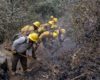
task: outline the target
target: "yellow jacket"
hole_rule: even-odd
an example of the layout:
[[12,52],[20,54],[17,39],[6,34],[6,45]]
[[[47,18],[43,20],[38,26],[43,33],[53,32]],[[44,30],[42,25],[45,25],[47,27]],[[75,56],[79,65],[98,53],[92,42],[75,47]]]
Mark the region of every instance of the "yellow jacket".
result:
[[22,35],[27,35],[32,32],[34,31],[34,27],[29,25],[25,25],[27,26],[24,26],[21,30]]

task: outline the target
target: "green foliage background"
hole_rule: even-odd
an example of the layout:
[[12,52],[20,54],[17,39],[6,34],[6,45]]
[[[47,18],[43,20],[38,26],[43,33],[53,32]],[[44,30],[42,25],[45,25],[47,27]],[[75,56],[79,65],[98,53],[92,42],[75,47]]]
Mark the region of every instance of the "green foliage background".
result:
[[7,40],[8,37],[10,40],[10,36],[11,36],[15,33],[17,33],[19,29],[23,26],[27,24],[30,24],[37,20],[41,21],[42,22],[47,21],[51,15],[53,15],[59,18],[64,14],[62,5],[63,1],[59,0],[0,0],[0,39],[1,37],[0,41],[2,41],[4,38],[5,35]]

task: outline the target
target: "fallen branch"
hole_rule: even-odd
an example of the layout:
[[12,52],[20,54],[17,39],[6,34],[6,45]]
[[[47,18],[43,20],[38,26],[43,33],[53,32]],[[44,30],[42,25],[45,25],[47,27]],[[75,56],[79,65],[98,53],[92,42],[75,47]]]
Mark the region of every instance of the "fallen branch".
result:
[[87,74],[88,73],[84,73],[80,75],[70,80],[75,80]]

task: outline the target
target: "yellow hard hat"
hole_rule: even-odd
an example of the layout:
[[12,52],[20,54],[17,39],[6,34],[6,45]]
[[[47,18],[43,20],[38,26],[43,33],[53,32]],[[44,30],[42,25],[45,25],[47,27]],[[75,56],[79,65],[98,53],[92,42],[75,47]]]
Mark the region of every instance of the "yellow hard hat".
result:
[[49,21],[48,23],[49,25],[53,25],[54,23],[54,21]]
[[58,33],[57,32],[53,32],[52,35],[54,38],[58,37]]
[[38,34],[34,32],[30,34],[29,34],[28,38],[34,42],[37,42],[39,38]]
[[45,37],[49,37],[50,33],[49,31],[46,31],[42,33],[39,37],[39,39],[41,39]]
[[53,25],[52,24],[51,29],[57,28],[57,25]]
[[66,30],[65,29],[61,29],[61,33],[64,34],[66,33]]
[[51,33],[49,31],[45,31],[44,34],[45,35],[47,36]]
[[34,22],[33,25],[37,26],[35,27],[40,27],[41,23],[38,21]]
[[43,36],[47,36],[51,33],[48,31],[43,32],[41,35]]
[[58,22],[58,19],[56,18],[53,19],[54,22]]
[[51,19],[55,18],[53,17],[55,16],[50,16]]
[[55,32],[59,34],[59,30],[55,30]]

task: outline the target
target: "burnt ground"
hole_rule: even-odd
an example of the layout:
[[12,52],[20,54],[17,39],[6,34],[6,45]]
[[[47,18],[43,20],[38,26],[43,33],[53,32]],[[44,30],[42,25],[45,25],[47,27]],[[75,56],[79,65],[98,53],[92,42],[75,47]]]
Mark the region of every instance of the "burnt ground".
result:
[[[8,62],[10,71],[9,72],[10,80],[34,80],[32,79],[37,80],[100,80],[100,65],[99,60],[100,62],[100,58],[99,56],[94,59],[83,57],[78,57],[78,59],[77,58],[74,54],[80,51],[78,50],[77,49],[75,43],[69,38],[67,38],[62,44],[59,48],[58,46],[57,49],[50,49],[50,50],[43,47],[42,44],[41,44],[36,52],[37,60],[29,59],[28,58],[28,62],[29,68],[32,70],[28,72],[23,75],[19,74],[17,74],[14,76],[11,75],[11,53],[9,52],[7,53],[7,51],[3,51],[3,48],[2,51],[4,52],[8,54]],[[18,72],[21,72],[22,71],[20,63],[19,63],[17,67],[18,68]],[[81,60],[78,60],[79,59],[81,58]],[[77,60],[75,60],[76,58]]]

